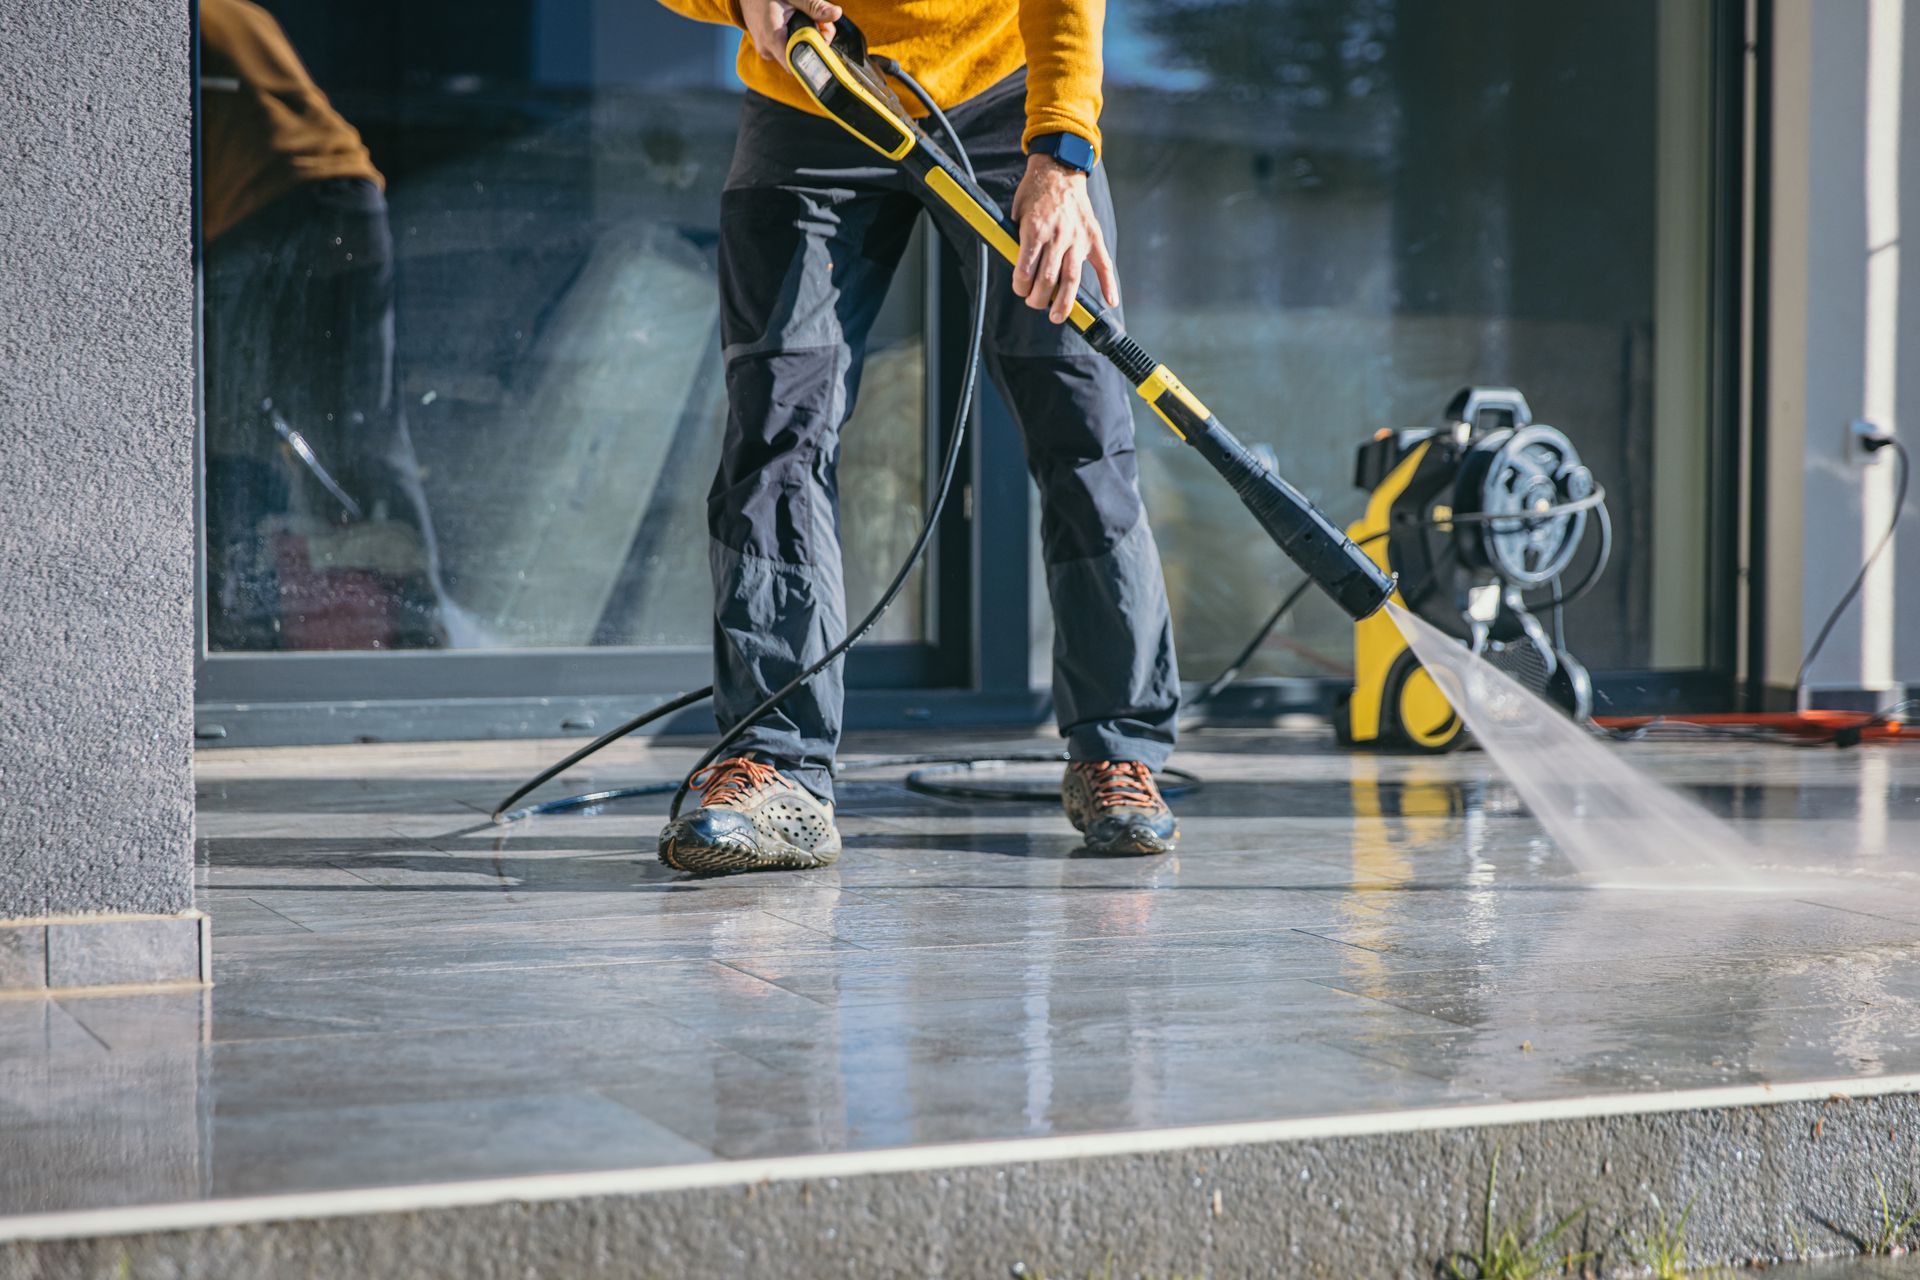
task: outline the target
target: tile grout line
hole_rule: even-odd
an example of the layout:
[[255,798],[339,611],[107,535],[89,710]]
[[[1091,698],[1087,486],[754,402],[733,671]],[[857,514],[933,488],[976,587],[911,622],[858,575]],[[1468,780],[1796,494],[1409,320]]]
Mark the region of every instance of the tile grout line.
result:
[[[265,903],[261,902],[255,897],[249,895],[241,899],[250,903],[289,923],[297,930],[312,935],[318,933],[292,917]],[[249,935],[233,935],[237,937],[243,937]]]

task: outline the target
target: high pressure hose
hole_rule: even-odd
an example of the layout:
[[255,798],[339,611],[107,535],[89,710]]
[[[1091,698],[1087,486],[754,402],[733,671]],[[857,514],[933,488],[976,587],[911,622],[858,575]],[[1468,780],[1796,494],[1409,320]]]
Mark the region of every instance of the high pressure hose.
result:
[[[694,779],[770,712],[859,642],[894,602],[930,544],[949,496],[959,463],[978,379],[988,302],[988,247],[983,240],[976,247],[975,291],[962,382],[935,495],[924,524],[891,582],[868,613],[827,653],[737,721],[680,780],[670,806],[669,817],[677,817]],[[664,717],[711,698],[715,689],[710,685],[679,696],[621,724],[537,774],[501,801],[490,815],[495,824],[534,812],[551,812],[634,795],[652,794],[665,788],[633,788],[574,797],[517,812],[513,805],[558,775],[615,742]],[[937,123],[970,179],[975,176],[968,153],[947,117],[920,84],[895,61],[876,57],[874,61],[911,90]],[[959,762],[945,756],[939,762]]]
[[[825,655],[745,715],[710,748],[682,780],[669,808],[669,819],[676,818],[695,778],[760,720],[844,654],[872,628],[897,597],[931,541],[952,486],[962,452],[962,445],[978,379],[987,307],[988,248],[983,240],[976,247],[976,289],[961,387],[934,502],[915,541],[886,590],[865,617]],[[894,60],[874,57],[875,64],[905,84],[938,123],[970,179],[976,177],[969,157],[950,121],[918,82]]]

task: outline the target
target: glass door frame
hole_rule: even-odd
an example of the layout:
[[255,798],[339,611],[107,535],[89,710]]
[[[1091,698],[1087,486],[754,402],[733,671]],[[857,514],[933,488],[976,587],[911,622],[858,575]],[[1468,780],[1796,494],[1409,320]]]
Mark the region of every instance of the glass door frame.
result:
[[[704,648],[604,648],[366,653],[216,653],[207,651],[204,550],[196,511],[196,734],[203,743],[258,744],[585,735],[711,678],[710,657]],[[929,557],[924,642],[863,644],[848,663],[849,729],[1036,725],[1050,714],[1047,692],[1033,687],[1034,499],[1016,426],[984,377],[956,488]],[[1764,298],[1763,255],[1748,238],[1765,234],[1764,191],[1746,182],[1766,144],[1764,111],[1748,132],[1748,94],[1764,95],[1765,58],[1752,56],[1748,0],[1712,0],[1709,242],[1708,537],[1697,553],[1707,557],[1709,589],[1701,604],[1708,662],[1699,668],[1594,673],[1603,708],[1619,711],[1724,709],[1738,705],[1738,675],[1760,638],[1742,625],[1742,581],[1763,582],[1759,543],[1743,546],[1742,523],[1762,520],[1755,475],[1742,473],[1763,422],[1747,420],[1742,386],[1762,369],[1764,326],[1747,324],[1743,269],[1752,254],[1755,296]],[[968,298],[952,253],[930,235],[917,267],[925,276],[923,323],[929,357],[922,425],[930,493],[960,381]],[[1209,709],[1209,719],[1266,721],[1287,712],[1323,712],[1344,680],[1270,677],[1236,682]],[[702,732],[712,720],[703,708],[669,720],[666,731]],[[1770,0],[1756,0],[1763,34]],[[197,447],[204,449],[204,412],[196,423]]]

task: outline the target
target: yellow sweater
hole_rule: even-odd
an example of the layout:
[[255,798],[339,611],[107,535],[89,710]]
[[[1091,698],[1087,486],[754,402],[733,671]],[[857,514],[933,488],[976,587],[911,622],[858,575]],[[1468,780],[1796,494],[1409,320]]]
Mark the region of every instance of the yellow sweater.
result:
[[[1041,133],[1072,132],[1099,145],[1098,120],[1102,103],[1102,36],[1104,0],[835,0],[864,33],[872,50],[895,59],[919,80],[944,110],[964,101],[1016,71],[1023,63],[1028,67],[1026,143]],[[818,110],[784,64],[765,61],[744,35],[737,63],[740,76],[752,89],[781,102],[818,115]],[[734,0],[663,0],[667,7],[698,20],[740,26],[742,21]],[[918,115],[919,104],[903,93],[902,97]]]

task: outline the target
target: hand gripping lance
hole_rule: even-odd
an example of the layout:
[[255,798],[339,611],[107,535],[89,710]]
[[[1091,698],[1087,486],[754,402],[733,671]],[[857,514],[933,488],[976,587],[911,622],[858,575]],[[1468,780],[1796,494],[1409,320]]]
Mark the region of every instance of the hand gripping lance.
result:
[[[1174,434],[1199,452],[1228,483],[1274,542],[1356,621],[1375,613],[1393,593],[1395,581],[1305,497],[1235,438],[1180,380],[1133,339],[1091,287],[1081,286],[1068,321],[1096,351],[1114,365]],[[791,70],[819,108],[865,144],[898,165],[953,211],[1010,264],[1018,258],[1020,229],[912,119],[868,54],[863,35],[845,18],[836,21],[831,43],[807,16],[796,14],[789,28],[786,53]]]

